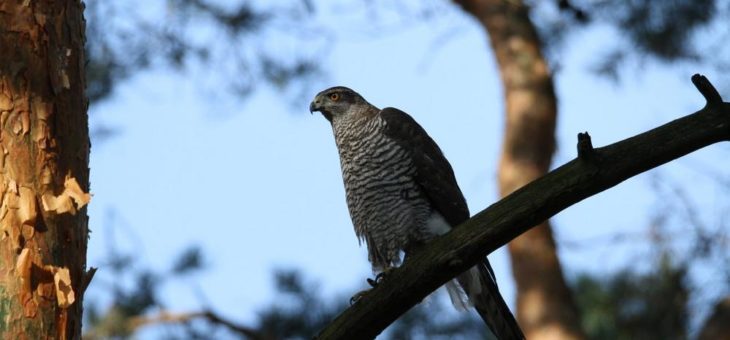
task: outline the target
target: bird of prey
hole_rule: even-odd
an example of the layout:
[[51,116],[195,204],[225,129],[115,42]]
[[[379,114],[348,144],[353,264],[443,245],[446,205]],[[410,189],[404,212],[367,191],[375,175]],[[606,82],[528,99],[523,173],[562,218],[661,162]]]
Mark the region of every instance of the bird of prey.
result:
[[[446,233],[470,217],[464,196],[458,186],[451,166],[437,145],[420,125],[409,115],[395,108],[388,107],[381,110],[367,102],[362,96],[347,87],[338,86],[321,91],[310,104],[310,112],[320,111],[331,124],[340,158],[347,203],[357,238],[367,244],[369,260],[375,272],[383,272],[401,264],[400,252],[408,254],[435,237]],[[523,339],[524,335],[499,292],[491,266],[486,258],[483,262],[461,274],[445,285],[453,302],[458,308],[473,305],[495,335],[500,339]]]

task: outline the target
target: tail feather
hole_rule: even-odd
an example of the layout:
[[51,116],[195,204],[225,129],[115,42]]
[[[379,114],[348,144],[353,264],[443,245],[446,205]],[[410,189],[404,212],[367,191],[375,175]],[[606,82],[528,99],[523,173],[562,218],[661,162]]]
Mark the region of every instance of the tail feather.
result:
[[473,304],[478,313],[489,327],[496,337],[501,340],[519,340],[525,338],[516,320],[499,292],[491,266],[486,258],[484,262],[461,274],[456,278],[467,295],[470,303]]

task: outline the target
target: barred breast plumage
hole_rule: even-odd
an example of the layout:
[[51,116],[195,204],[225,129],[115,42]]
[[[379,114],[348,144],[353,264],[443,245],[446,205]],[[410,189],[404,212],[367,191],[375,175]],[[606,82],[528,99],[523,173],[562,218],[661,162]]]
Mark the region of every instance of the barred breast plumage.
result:
[[340,156],[341,167],[345,186],[348,207],[358,238],[367,244],[370,262],[379,270],[397,265],[400,261],[400,252],[410,245],[425,241],[429,235],[424,234],[423,229],[431,212],[430,206],[414,179],[416,168],[408,153],[392,139],[388,138],[384,132],[386,122],[381,117],[377,116],[369,119],[358,117],[339,119],[333,122],[333,129]]

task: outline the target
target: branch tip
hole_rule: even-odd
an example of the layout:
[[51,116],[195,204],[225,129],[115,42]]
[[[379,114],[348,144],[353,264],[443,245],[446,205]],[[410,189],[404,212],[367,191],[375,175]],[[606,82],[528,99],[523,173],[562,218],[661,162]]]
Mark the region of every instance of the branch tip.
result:
[[98,268],[94,267],[90,267],[83,275],[82,287],[81,292],[85,292],[92,280]]
[[577,147],[578,157],[582,159],[586,159],[591,158],[594,154],[594,149],[592,143],[591,138],[587,131],[582,133],[578,133],[578,140]]
[[716,89],[707,78],[703,75],[698,74],[694,74],[691,79],[692,82],[698,90],[703,96],[706,100],[708,105],[715,105],[720,104],[723,102],[722,98],[719,93]]

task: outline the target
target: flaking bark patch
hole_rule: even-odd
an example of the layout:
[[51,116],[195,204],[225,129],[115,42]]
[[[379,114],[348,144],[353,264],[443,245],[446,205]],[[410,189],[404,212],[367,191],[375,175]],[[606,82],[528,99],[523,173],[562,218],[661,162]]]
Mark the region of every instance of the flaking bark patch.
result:
[[80,209],[90,201],[91,195],[82,190],[75,178],[67,176],[64,185],[64,190],[60,195],[56,196],[51,193],[45,193],[42,197],[42,202],[44,211],[49,212],[54,212],[57,214],[68,213],[75,215],[77,210]]
[[75,294],[72,287],[71,282],[70,273],[68,268],[59,268],[53,267],[54,272],[54,281],[57,301],[58,305],[62,308],[67,308],[74,303],[75,299]]
[[21,251],[21,253],[18,257],[16,265],[16,274],[18,277],[20,284],[20,289],[18,293],[24,316],[28,318],[34,318],[37,312],[38,306],[33,297],[32,278],[32,262],[30,250],[26,248]]
[[35,225],[37,213],[36,198],[34,191],[30,188],[26,187],[19,187],[19,200],[18,205],[19,205],[17,213],[18,215],[18,219],[21,225],[28,225],[32,226]]

